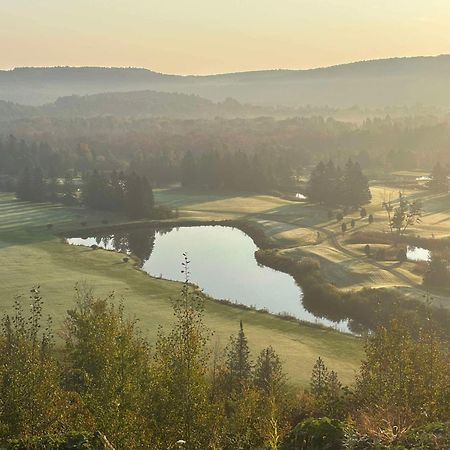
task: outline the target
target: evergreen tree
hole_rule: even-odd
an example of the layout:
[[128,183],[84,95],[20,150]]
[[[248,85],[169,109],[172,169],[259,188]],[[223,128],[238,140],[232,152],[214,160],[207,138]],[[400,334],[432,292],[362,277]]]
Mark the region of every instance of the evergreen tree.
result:
[[369,203],[371,199],[371,195],[367,179],[363,174],[358,162],[354,163],[350,158],[346,164],[343,176],[343,186],[342,203],[349,206],[360,206]]
[[240,391],[246,386],[247,386],[251,378],[252,365],[250,359],[250,351],[248,345],[247,337],[245,335],[242,321],[240,321],[240,328],[237,336],[231,337],[227,350],[226,362],[227,376],[227,386],[230,391]]
[[449,192],[449,170],[441,165],[439,161],[433,168],[431,175],[431,179],[428,185],[433,190],[437,192]]
[[314,169],[310,177],[307,190],[309,198],[312,200],[320,202],[325,202],[326,200],[328,190],[327,189],[327,182],[328,182],[325,164],[321,160]]
[[45,202],[47,195],[47,188],[46,184],[44,180],[43,173],[40,167],[36,167],[33,172],[32,177],[31,186],[32,184],[32,190],[30,200],[34,202]]
[[32,180],[30,171],[27,165],[23,171],[21,176],[18,181],[17,186],[16,194],[18,199],[26,201],[31,200],[32,194]]
[[193,155],[191,151],[187,151],[184,156],[181,165],[181,182],[184,187],[196,187],[198,184],[198,174],[197,165]]
[[272,347],[267,348],[262,350],[257,359],[254,369],[254,378],[255,386],[266,394],[277,393],[283,388],[285,379],[280,358]]
[[318,398],[324,395],[328,381],[329,377],[329,373],[327,368],[324,363],[321,357],[319,357],[314,365],[311,377],[310,387],[312,395]]

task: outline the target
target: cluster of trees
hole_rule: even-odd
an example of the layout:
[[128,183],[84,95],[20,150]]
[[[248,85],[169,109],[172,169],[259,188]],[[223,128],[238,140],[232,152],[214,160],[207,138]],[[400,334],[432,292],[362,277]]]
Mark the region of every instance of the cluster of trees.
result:
[[[62,118],[28,119],[25,126],[20,121],[0,124],[0,133],[17,135],[0,139],[0,175],[16,176],[26,167],[41,167],[45,177],[63,177],[69,169],[79,173],[95,170],[107,172],[116,171],[135,172],[149,177],[156,186],[180,181],[183,161],[188,151],[192,152],[194,160],[200,160],[203,154],[218,154],[225,159],[233,157],[226,154],[244,153],[249,160],[248,165],[255,168],[252,158],[257,154],[262,166],[272,168],[263,170],[265,177],[286,181],[292,173],[331,157],[341,168],[349,157],[365,170],[376,171],[379,177],[392,170],[429,169],[439,160],[441,168],[433,170],[434,179],[439,181],[435,189],[444,189],[445,181],[441,172],[450,162],[448,151],[449,127],[439,119],[430,117],[369,119],[358,125],[320,117],[308,117],[279,120],[268,117],[249,119],[196,119],[190,120],[105,117],[98,117],[66,119]],[[278,175],[278,159],[292,170],[287,176],[285,171]],[[208,179],[202,181],[203,186],[209,184]]]
[[259,192],[289,186],[293,181],[294,172],[288,159],[276,155],[258,154],[248,155],[241,151],[233,153],[227,152],[222,153],[216,152],[208,152],[197,156],[188,150],[181,163],[181,180],[184,187],[252,191]]
[[331,160],[326,164],[320,161],[311,174],[308,185],[308,195],[312,200],[329,205],[341,205],[355,207],[369,203],[371,199],[371,195],[367,179],[364,175],[358,162],[354,162],[349,158],[343,169],[335,165]]
[[130,218],[135,219],[152,217],[155,207],[152,187],[147,178],[133,173],[126,175],[122,172],[118,173],[114,170],[110,175],[96,171],[88,174],[84,177],[82,191],[82,199],[84,204],[90,208],[102,210],[116,211],[126,213]]
[[437,252],[433,252],[431,256],[430,260],[428,264],[428,269],[425,273],[423,279],[423,284],[431,288],[450,288],[450,263],[448,254]]
[[53,150],[47,142],[37,142],[34,140],[29,143],[22,139],[17,139],[14,135],[10,135],[5,139],[0,139],[0,175],[7,175],[16,176],[22,173],[25,167],[33,168],[38,167],[42,170],[45,176],[55,176],[59,173],[62,174],[68,169],[68,164],[64,161],[65,157],[60,151]]
[[77,188],[73,182],[72,176],[69,172],[65,178],[56,178],[46,179],[40,167],[37,167],[31,170],[28,166],[27,166],[17,178],[15,185],[17,199],[18,198],[25,201],[38,202],[61,202],[67,205],[73,205],[78,203]]
[[431,179],[429,182],[429,187],[433,190],[438,192],[442,192],[449,193],[450,183],[449,177],[450,175],[450,169],[448,165],[444,167],[439,161],[433,168],[431,174]]
[[38,167],[31,171],[27,166],[23,172],[17,183],[17,187],[16,192],[18,198],[22,200],[30,201],[35,202],[42,202],[47,200],[48,196],[48,191],[46,183],[41,169]]
[[[365,348],[366,355],[353,388],[343,386],[335,372],[329,370],[320,357],[313,369],[310,390],[297,390],[287,382],[280,359],[272,347],[264,348],[253,361],[242,322],[224,350],[217,348],[211,351],[211,333],[204,323],[204,303],[186,280],[173,305],[175,322],[169,331],[161,329],[152,348],[139,331],[136,322],[127,318],[122,305],[117,305],[113,297],[97,298],[87,287],[78,287],[75,306],[68,314],[63,330],[64,346],[56,350],[50,323],[43,323],[43,302],[38,289],[32,289],[30,297],[31,309],[29,314],[24,312],[22,299],[16,299],[13,315],[4,315],[0,333],[0,445],[10,448],[44,448],[37,443],[49,442],[49,436],[77,433],[78,438],[98,431],[117,449],[175,449],[179,445],[190,450],[217,449],[232,450],[275,449],[337,449],[393,448],[411,437],[410,430],[434,422],[449,420],[450,414],[449,345],[431,328],[413,329],[411,325],[395,322],[369,336]],[[450,439],[441,433],[431,434],[428,449],[446,448],[441,438]],[[58,447],[48,444],[45,448],[91,448],[77,446]],[[424,439],[419,429],[417,439]]]
[[38,167],[32,170],[26,167],[18,178],[16,188],[16,194],[19,199],[27,201],[38,202],[50,201],[55,202],[61,202],[71,205],[81,202],[88,207],[99,210],[115,211],[126,214],[130,219],[150,218],[156,214],[152,187],[147,178],[133,173],[126,175],[122,172],[118,173],[114,171],[110,174],[94,171],[85,175],[80,188],[82,197],[78,196],[77,189],[70,174],[64,179],[57,178],[49,179],[44,178],[42,170]]
[[447,119],[428,116],[393,119],[391,117],[368,119],[359,124],[320,117],[298,117],[281,120],[271,117],[261,117],[253,119],[232,119],[216,118],[208,120],[200,119],[183,120],[155,118],[122,118],[110,116],[93,117],[33,119],[0,124],[0,133],[15,133],[18,137],[28,140],[43,139],[55,152],[64,154],[64,158],[74,158],[81,168],[82,155],[77,146],[90,147],[85,155],[92,169],[104,170],[109,169],[123,170],[126,163],[138,153],[146,155],[171,152],[179,161],[188,149],[198,154],[211,151],[238,150],[251,154],[267,149],[273,154],[289,156],[293,167],[304,167],[331,158],[341,165],[350,157],[365,170],[373,169],[382,175],[394,170],[430,170],[438,160],[444,165],[450,163],[448,148],[450,133]]

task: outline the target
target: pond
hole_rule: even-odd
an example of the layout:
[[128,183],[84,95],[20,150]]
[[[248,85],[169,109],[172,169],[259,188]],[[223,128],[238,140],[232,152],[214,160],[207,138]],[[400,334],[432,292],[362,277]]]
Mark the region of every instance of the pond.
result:
[[431,251],[427,249],[419,247],[409,246],[407,246],[407,259],[411,261],[417,261],[415,262],[423,261],[427,262],[430,261],[431,257]]
[[332,327],[342,331],[348,331],[348,324],[344,322],[337,323],[321,318],[316,317],[305,309],[302,304],[302,291],[291,276],[258,264],[254,256],[257,247],[249,236],[235,228],[220,226],[195,226],[161,230],[143,229],[117,233],[110,235],[66,238],[69,244],[100,247],[134,254],[142,260],[141,269],[153,276],[172,280],[183,281],[185,276],[181,273],[181,264],[183,260],[183,253],[187,253],[190,263],[191,281],[197,285],[207,294],[218,299],[226,300],[279,314],[286,313],[299,319]]

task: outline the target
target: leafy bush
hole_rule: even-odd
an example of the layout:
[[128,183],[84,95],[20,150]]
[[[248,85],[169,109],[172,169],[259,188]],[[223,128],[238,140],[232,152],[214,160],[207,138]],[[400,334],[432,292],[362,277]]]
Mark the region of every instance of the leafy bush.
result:
[[406,448],[413,448],[419,450],[433,450],[450,449],[450,424],[439,423],[430,423],[418,428],[414,429],[407,433],[401,443],[405,445]]
[[366,434],[362,434],[351,427],[346,430],[344,442],[344,448],[351,450],[405,450],[409,449],[420,450],[441,450],[450,448],[450,434],[449,425],[442,423],[430,423],[422,427],[413,429],[399,436],[394,437],[390,443],[386,441],[385,435],[379,437],[369,436]]
[[94,435],[87,433],[72,433],[65,435],[51,435],[43,437],[39,437],[23,440],[10,440],[6,446],[6,450],[86,450],[98,450],[103,449],[103,446],[99,440]]
[[338,450],[343,448],[344,431],[341,422],[326,417],[318,419],[310,418],[299,423],[288,435],[283,446],[283,450]]

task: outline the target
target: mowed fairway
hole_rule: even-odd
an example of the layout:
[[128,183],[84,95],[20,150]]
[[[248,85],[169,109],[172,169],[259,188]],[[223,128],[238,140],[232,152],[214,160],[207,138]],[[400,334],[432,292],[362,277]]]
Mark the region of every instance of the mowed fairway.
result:
[[[55,234],[72,229],[82,229],[81,222],[87,222],[87,226],[101,226],[102,220],[107,219],[109,223],[122,222],[123,218],[101,213],[90,212],[79,208],[69,208],[44,204],[33,204],[16,201],[12,195],[0,194],[0,278],[2,282],[2,292],[0,302],[0,313],[9,311],[15,295],[22,294],[26,297],[31,287],[39,283],[45,302],[45,313],[53,316],[56,330],[61,329],[64,316],[73,303],[73,288],[76,282],[85,282],[93,286],[97,294],[102,296],[114,291],[118,299],[122,297],[128,314],[139,319],[141,328],[148,336],[150,341],[154,339],[159,325],[169,326],[173,318],[170,299],[176,296],[181,286],[177,283],[152,278],[134,268],[131,262],[123,263],[121,254],[100,250],[71,246],[64,243]],[[244,310],[208,299],[206,306],[206,320],[209,327],[215,331],[212,344],[216,341],[225,347],[229,335],[236,332],[242,319],[252,348],[255,352],[270,344],[280,353],[292,383],[307,384],[316,357],[321,356],[329,367],[337,371],[343,381],[351,383],[362,356],[362,344],[359,339],[327,329],[288,322],[267,314]],[[212,211],[211,216],[242,216],[261,213],[288,205],[286,201],[263,196],[259,198],[222,199],[228,203],[226,212]],[[220,208],[221,198],[202,199],[203,210],[188,209],[182,214],[206,217],[211,209]],[[178,206],[184,208],[189,199],[179,200]],[[169,194],[166,199],[175,207],[175,197],[171,198]],[[253,202],[248,212],[248,202]],[[53,224],[49,230],[46,224]]]
[[[353,234],[360,231],[389,233],[388,219],[382,207],[382,202],[392,199],[394,207],[398,202],[398,189],[376,184],[371,186],[372,202],[366,207],[367,213],[373,215],[375,221],[370,225],[367,217],[361,218],[358,211],[350,212],[343,221],[347,223],[348,231],[344,234],[341,230],[341,222],[328,218],[328,208],[316,204],[291,201],[264,195],[248,196],[242,195],[224,196],[203,194],[195,192],[190,193],[177,189],[161,190],[157,192],[157,199],[179,209],[181,216],[205,220],[229,218],[250,220],[258,223],[281,251],[296,260],[308,255],[319,261],[322,273],[326,279],[342,289],[357,289],[366,287],[399,289],[410,297],[421,300],[425,298],[425,291],[421,288],[422,277],[414,271],[415,265],[409,262],[377,261],[364,255],[363,245],[353,245],[346,242]],[[434,194],[427,189],[403,189],[402,191],[409,199],[422,199],[424,211],[421,223],[413,227],[408,233],[426,238],[446,239],[450,238],[450,194]],[[439,293],[433,293],[433,305],[450,308],[449,296]],[[352,219],[356,222],[353,230],[349,225]],[[415,173],[409,175],[414,177]]]

